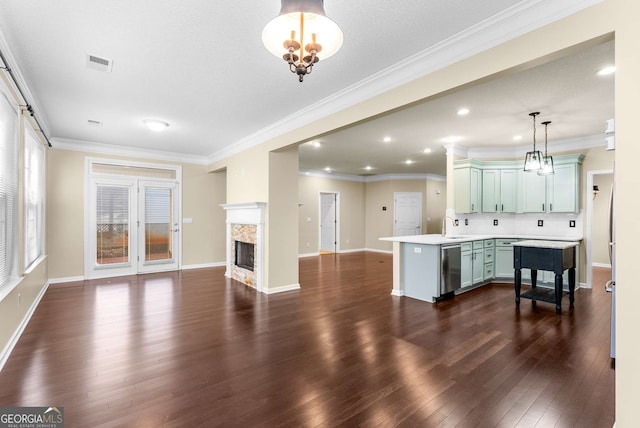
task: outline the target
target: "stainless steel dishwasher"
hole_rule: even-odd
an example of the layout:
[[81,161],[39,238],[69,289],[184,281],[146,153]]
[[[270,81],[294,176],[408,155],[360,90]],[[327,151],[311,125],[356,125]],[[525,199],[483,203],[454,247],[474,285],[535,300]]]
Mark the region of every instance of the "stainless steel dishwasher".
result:
[[455,291],[461,288],[461,245],[443,245],[441,248],[441,259],[442,263],[441,268],[440,299],[454,296]]

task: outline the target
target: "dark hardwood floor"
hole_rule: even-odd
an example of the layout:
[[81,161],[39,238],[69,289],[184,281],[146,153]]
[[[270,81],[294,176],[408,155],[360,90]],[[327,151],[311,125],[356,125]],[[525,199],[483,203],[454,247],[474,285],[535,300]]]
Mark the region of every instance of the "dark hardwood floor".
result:
[[[64,406],[66,427],[146,427],[169,426],[244,427],[407,426],[430,427],[612,427],[614,420],[614,374],[609,356],[610,298],[599,285],[592,290],[577,290],[575,309],[570,311],[565,297],[562,315],[556,315],[554,305],[522,301],[520,311],[515,309],[513,285],[493,284],[435,305],[408,298],[391,297],[392,265],[391,255],[363,252],[300,259],[300,291],[260,296],[247,287],[225,278],[223,267],[56,285],[49,289],[0,375],[0,405]],[[595,272],[596,284],[604,283],[607,271]]]

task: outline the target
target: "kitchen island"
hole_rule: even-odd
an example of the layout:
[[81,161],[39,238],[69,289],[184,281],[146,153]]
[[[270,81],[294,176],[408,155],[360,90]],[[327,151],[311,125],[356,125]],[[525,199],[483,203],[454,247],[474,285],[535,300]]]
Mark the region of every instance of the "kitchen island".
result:
[[[488,235],[453,235],[444,237],[439,234],[388,237],[380,238],[380,240],[393,242],[393,285],[391,294],[397,296],[406,296],[433,303],[441,298],[443,263],[442,251],[444,247],[460,245],[462,257],[461,287],[452,294],[458,294],[487,284],[495,280],[512,282],[514,278],[513,259],[513,243],[523,240],[570,241],[578,245],[582,237],[558,237],[504,234]],[[528,283],[530,276],[528,269],[522,271],[522,278]],[[543,277],[541,286],[552,285],[550,277]]]
[[[561,314],[561,304],[563,293],[563,272],[568,269],[568,283],[570,307],[573,307],[574,301],[576,256],[577,242],[526,240],[514,243],[514,263],[515,277],[514,282],[516,307],[519,307],[521,297],[528,298],[534,301],[542,301],[556,304],[556,314]],[[553,272],[554,276],[554,290],[540,290],[537,286],[537,270]],[[521,295],[521,272],[522,268],[529,268],[531,272],[531,290]]]

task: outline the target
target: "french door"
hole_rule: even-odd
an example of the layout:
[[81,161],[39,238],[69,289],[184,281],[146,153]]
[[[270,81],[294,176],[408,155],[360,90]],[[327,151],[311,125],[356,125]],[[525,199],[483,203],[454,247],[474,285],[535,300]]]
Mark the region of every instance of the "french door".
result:
[[93,278],[172,270],[179,269],[179,234],[178,187],[176,181],[166,180],[147,180],[125,177],[117,179],[109,178],[92,178],[90,185],[90,221],[85,259],[85,277]]

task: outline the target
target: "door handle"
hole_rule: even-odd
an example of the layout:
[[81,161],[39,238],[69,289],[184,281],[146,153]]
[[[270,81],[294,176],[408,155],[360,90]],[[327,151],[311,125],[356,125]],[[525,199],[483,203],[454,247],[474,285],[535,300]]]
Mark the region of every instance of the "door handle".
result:
[[180,229],[178,228],[176,228],[171,230],[174,232],[179,232]]

